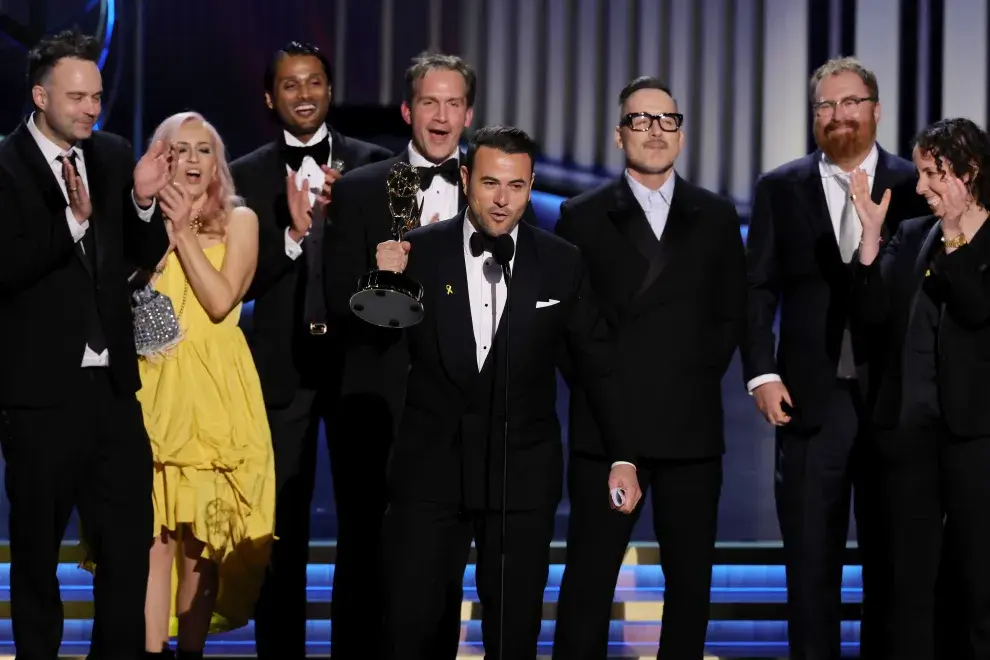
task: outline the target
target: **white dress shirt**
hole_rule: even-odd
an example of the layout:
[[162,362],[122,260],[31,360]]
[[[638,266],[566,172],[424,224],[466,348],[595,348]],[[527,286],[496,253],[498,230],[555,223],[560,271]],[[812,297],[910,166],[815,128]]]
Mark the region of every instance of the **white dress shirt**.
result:
[[[312,157],[307,155],[303,159],[295,179],[296,187],[301,187],[304,181],[308,178],[310,187],[322,188],[325,177],[320,165]],[[284,131],[285,144],[290,147],[306,147],[317,144],[326,139],[329,143],[331,155],[326,163],[322,164],[329,166],[332,162],[332,137],[325,123],[310,140],[304,143],[287,131]],[[298,243],[289,236],[291,225],[284,230],[284,242],[286,256],[295,261],[303,252],[302,244],[306,236],[303,236]],[[309,199],[311,206],[315,206],[316,194],[309,192]],[[290,172],[292,168],[286,167],[286,175]]]
[[676,177],[672,172],[664,184],[657,190],[652,190],[631,176],[627,168],[624,174],[635,198],[643,210],[652,229],[658,240],[660,239],[666,224],[674,191]]
[[[845,172],[822,152],[819,167],[824,193],[837,244],[840,240],[840,232],[843,214],[847,204],[851,204],[849,197],[849,173]],[[855,378],[855,365],[852,356],[851,339],[847,328],[844,335],[837,373],[838,378]],[[879,155],[877,147],[875,143],[871,150],[857,168],[862,170],[867,174],[870,191],[872,192]],[[781,382],[779,374],[764,374],[751,379],[747,384],[747,389],[751,394],[758,386],[771,382]],[[857,230],[861,236],[861,226]],[[854,207],[850,212],[856,214]]]
[[[420,224],[425,226],[436,220],[440,221],[455,217],[459,210],[459,189],[460,183],[452,184],[438,174],[433,179],[429,188],[425,191],[417,191],[417,201],[422,204],[420,219]],[[407,150],[409,162],[413,167],[433,167],[437,165],[429,161],[418,152],[410,140]],[[452,158],[459,160],[460,151],[458,146],[445,160]]]
[[[69,199],[66,183],[63,177],[63,163],[61,159],[71,153],[74,154],[76,171],[87,194],[90,190],[83,150],[77,145],[72,146],[69,151],[65,151],[53,142],[37,128],[33,112],[27,123],[27,128],[50,167],[66,200],[65,218],[71,235],[76,244],[83,239],[91,224],[88,219],[81,223],[77,221],[69,205]],[[107,348],[98,355],[88,345],[85,347],[81,367],[103,367],[109,365],[109,356]],[[155,203],[148,209],[140,209],[132,192],[132,201],[141,220],[149,222],[154,213]]]
[[[492,340],[501,320],[507,296],[507,289],[501,270],[490,253],[484,252],[476,257],[471,253],[470,238],[476,230],[468,218],[466,210],[463,219],[464,254],[468,291],[476,350],[477,364],[480,373],[492,346]],[[510,234],[514,242],[518,240],[518,224]],[[495,301],[492,300],[492,286],[490,280],[496,280],[495,289]],[[509,264],[510,271],[514,272],[515,252]],[[493,305],[496,312],[494,329],[492,314]]]

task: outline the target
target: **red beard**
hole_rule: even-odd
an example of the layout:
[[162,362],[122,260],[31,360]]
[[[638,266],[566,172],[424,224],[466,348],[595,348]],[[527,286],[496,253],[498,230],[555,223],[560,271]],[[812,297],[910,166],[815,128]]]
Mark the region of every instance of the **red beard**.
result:
[[[815,126],[815,142],[831,161],[836,162],[847,160],[858,155],[864,155],[868,152],[875,140],[876,124],[870,119],[866,126],[855,120],[834,120],[823,126]],[[844,127],[852,129],[847,131],[838,131]]]

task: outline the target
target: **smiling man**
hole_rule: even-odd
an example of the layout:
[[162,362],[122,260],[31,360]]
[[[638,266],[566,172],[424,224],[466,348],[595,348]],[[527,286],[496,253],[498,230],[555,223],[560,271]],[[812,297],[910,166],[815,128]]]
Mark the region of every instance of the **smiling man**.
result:
[[[473,538],[478,553],[476,583],[484,607],[482,626],[486,657],[532,660],[536,655],[555,513],[562,492],[562,444],[556,410],[556,368],[584,384],[604,439],[615,457],[630,461],[622,396],[607,326],[593,300],[579,250],[551,234],[521,222],[531,194],[535,145],[526,133],[516,128],[496,126],[482,128],[472,140],[461,172],[469,208],[454,218],[412,231],[406,244],[387,240],[377,247],[378,268],[405,272],[424,285],[425,319],[403,333],[409,354],[403,368],[410,374],[401,425],[389,469],[389,508],[384,522],[387,650],[379,656],[391,660],[453,660],[455,653],[435,654],[430,646],[437,628],[444,626],[442,609],[447,581],[462,578]],[[627,489],[626,513],[633,510],[640,496],[634,473],[621,486]],[[505,502],[504,592],[501,588],[502,504]],[[507,493],[502,492],[503,461],[507,459]],[[499,634],[504,597],[504,636]]]
[[[339,524],[338,555],[334,583],[334,619],[346,622],[348,613],[366,607],[360,579],[366,572],[361,545],[377,534],[377,522],[366,519],[353,465],[363,459],[333,413],[339,391],[340,342],[328,319],[324,304],[322,235],[333,184],[342,172],[390,157],[386,149],[342,135],[326,123],[333,92],[330,62],[316,46],[292,41],[275,53],[264,75],[264,101],[283,132],[278,139],[235,161],[231,167],[237,190],[259,217],[259,253],[257,270],[246,299],[255,301],[252,325],[246,333],[261,380],[275,452],[277,541],[256,614],[257,653],[260,658],[305,657],[306,581],[311,502],[314,489],[317,433],[321,419],[325,422]],[[356,646],[350,653],[359,653],[362,620],[356,617],[350,625],[334,626],[334,654],[344,658],[349,638]],[[303,224],[292,219],[287,202],[288,186],[308,187],[312,213]]]

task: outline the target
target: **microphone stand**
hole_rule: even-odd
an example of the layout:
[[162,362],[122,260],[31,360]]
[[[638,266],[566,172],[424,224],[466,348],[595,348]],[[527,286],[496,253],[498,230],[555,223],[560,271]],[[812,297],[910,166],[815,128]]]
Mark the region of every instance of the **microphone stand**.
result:
[[503,317],[506,321],[504,343],[504,364],[505,368],[504,383],[503,461],[501,501],[500,576],[499,660],[504,660],[504,629],[505,595],[506,530],[508,439],[509,383],[509,316],[511,276],[510,259],[505,259],[501,265],[506,284],[506,300]]

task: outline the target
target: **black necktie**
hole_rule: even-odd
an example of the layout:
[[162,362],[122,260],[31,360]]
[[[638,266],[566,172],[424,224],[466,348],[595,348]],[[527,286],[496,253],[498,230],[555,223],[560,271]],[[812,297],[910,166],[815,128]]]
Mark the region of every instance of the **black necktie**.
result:
[[469,239],[469,247],[472,255],[476,257],[480,256],[486,251],[494,255],[495,243],[495,238],[487,234],[480,232],[474,232]]
[[[90,226],[86,231],[81,240],[77,243],[82,257],[89,265],[94,277],[94,294],[91,305],[85,305],[86,343],[92,351],[99,355],[106,349],[106,342],[99,315],[95,284],[95,260],[94,219],[90,217]],[[73,149],[68,155],[63,155],[59,160],[67,160],[74,170],[79,181],[77,185],[83,185],[81,176],[77,168],[76,154]],[[65,181],[67,195],[71,195],[69,188],[69,182]]]
[[305,147],[296,147],[283,144],[283,151],[286,164],[294,171],[299,170],[305,157],[310,155],[318,165],[325,165],[329,162],[330,154],[330,150],[329,135],[319,142]]
[[416,169],[420,176],[420,189],[424,191],[430,188],[435,176],[439,175],[451,184],[457,186],[459,177],[459,164],[457,158],[450,158],[439,166],[421,167],[417,167]]

